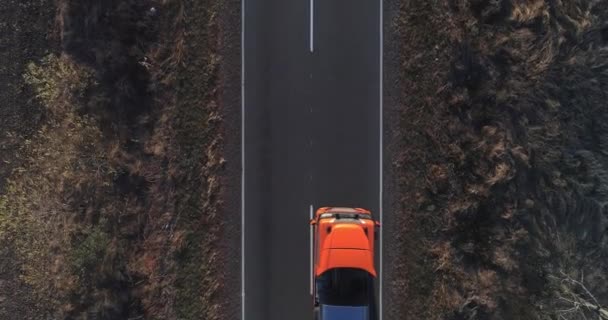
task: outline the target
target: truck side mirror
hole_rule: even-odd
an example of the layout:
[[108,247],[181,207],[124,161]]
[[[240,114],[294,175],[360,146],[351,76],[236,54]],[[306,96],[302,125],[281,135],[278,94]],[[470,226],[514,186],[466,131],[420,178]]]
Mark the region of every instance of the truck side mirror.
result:
[[314,218],[310,220],[309,223],[311,226],[317,225],[316,224],[316,218],[315,220]]
[[375,231],[374,234],[374,240],[378,240],[378,235],[379,233],[377,232],[381,225],[379,221],[374,220]]

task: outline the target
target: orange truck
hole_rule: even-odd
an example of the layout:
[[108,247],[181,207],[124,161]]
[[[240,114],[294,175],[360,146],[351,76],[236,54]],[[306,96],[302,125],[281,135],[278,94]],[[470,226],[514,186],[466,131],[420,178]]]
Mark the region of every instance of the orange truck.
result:
[[372,218],[370,211],[360,208],[330,207],[322,207],[317,210],[314,217],[310,220],[310,224],[313,229],[313,295],[316,320],[375,320],[375,312],[374,280],[377,275],[374,264],[374,244],[378,234],[380,223]]

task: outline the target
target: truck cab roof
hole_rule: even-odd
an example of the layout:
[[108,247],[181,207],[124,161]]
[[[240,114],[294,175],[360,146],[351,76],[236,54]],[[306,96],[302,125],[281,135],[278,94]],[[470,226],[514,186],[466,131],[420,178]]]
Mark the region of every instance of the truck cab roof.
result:
[[317,276],[330,269],[337,268],[350,268],[355,267],[365,270],[375,276],[376,272],[374,266],[373,254],[370,248],[369,239],[360,225],[352,224],[337,224],[331,227],[333,229],[327,234],[320,253],[319,265],[317,271]]
[[318,276],[330,269],[337,268],[358,268],[369,272],[371,275],[376,276],[376,271],[374,265],[374,237],[377,225],[367,210],[357,208],[325,207],[317,210],[316,218],[311,222],[316,226],[315,242],[316,246],[315,250],[316,262],[315,275]]

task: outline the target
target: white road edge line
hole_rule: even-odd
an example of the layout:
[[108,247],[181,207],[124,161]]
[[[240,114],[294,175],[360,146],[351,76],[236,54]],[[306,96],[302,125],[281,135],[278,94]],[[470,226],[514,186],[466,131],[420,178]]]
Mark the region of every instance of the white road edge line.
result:
[[[310,229],[310,291],[311,297],[313,294],[313,277],[314,279],[313,270],[313,227],[311,224]],[[309,208],[309,215],[311,221],[313,218],[313,205],[311,204]]]
[[[383,219],[383,34],[383,0],[379,0],[379,13],[380,17],[379,22],[379,45],[380,49],[379,60],[379,99],[380,113],[379,120],[380,124],[379,143],[379,152],[380,156],[379,163],[379,202],[380,222],[382,225]],[[379,320],[383,320],[383,233],[384,225],[380,229],[380,259],[379,308]]]
[[311,54],[313,51],[314,53],[314,0],[310,0],[310,32],[309,36],[310,40],[309,46]]
[[245,227],[245,0],[241,0],[241,319],[246,320],[245,305]]

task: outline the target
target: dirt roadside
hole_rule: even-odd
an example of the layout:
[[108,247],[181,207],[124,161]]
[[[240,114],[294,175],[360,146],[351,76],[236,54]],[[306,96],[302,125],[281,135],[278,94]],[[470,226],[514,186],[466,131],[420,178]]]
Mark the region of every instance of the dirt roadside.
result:
[[396,13],[387,20],[388,62],[388,80],[387,115],[387,186],[392,217],[384,224],[392,240],[385,259],[393,262],[386,270],[386,318],[391,319],[572,319],[598,318],[599,308],[608,306],[608,216],[606,208],[608,161],[603,147],[608,136],[605,122],[608,112],[604,103],[608,87],[606,46],[608,38],[605,24],[608,7],[601,1],[487,1],[483,0],[435,1],[387,1]]
[[220,9],[221,31],[221,41],[219,50],[222,60],[220,71],[223,86],[222,91],[222,108],[223,122],[222,133],[224,145],[223,153],[226,161],[221,183],[224,187],[222,197],[222,204],[223,230],[219,246],[223,252],[222,267],[222,281],[224,285],[221,291],[222,303],[222,319],[241,320],[241,174],[241,51],[241,0],[236,0],[223,1]]

